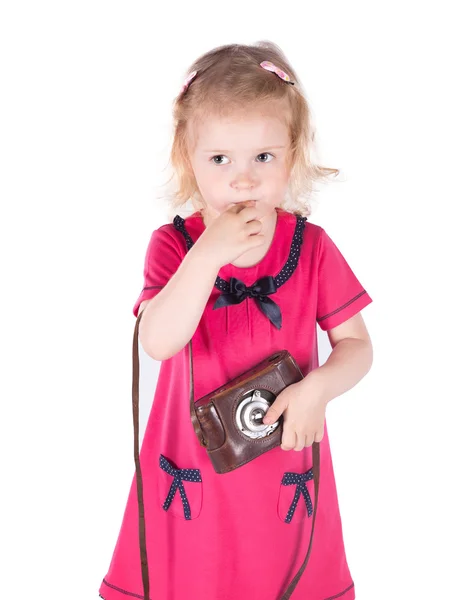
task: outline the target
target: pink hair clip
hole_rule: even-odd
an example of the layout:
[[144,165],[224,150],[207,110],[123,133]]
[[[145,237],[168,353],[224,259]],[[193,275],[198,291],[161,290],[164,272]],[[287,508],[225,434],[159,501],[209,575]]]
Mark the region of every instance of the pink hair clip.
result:
[[[282,70],[269,61],[264,61],[260,63],[261,67],[267,70],[275,73],[279,78],[288,83],[292,85],[296,85],[290,79],[290,77]],[[188,88],[190,84],[197,75],[197,71],[195,70],[189,74],[185,80],[179,93],[179,95],[183,94]]]
[[273,72],[277,75],[283,80],[292,85],[295,83],[291,81],[289,76],[282,70],[269,61],[264,61],[260,63],[260,66],[269,71]]
[[190,73],[184,82],[184,83],[180,91],[179,95],[184,93],[188,88],[190,84],[193,80],[197,74],[197,71],[195,70]]

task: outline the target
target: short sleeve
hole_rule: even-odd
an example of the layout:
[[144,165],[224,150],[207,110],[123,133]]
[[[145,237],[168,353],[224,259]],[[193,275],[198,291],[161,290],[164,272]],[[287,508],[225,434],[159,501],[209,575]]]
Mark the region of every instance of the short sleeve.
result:
[[133,307],[133,314],[137,317],[141,302],[152,298],[162,289],[177,270],[183,258],[178,243],[168,229],[174,226],[170,224],[166,224],[152,232],[145,256],[144,273],[144,280],[143,287],[140,294]]
[[318,241],[317,264],[318,286],[317,321],[322,330],[326,331],[341,324],[356,314],[373,301],[355,275],[341,252],[323,228],[320,228],[320,236]]

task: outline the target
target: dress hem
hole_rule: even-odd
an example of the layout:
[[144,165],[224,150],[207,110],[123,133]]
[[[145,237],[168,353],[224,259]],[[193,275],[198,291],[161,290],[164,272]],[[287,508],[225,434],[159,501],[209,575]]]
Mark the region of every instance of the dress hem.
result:
[[[140,594],[135,593],[124,590],[110,583],[103,579],[103,584],[120,593],[129,597],[136,598],[141,599],[139,600],[144,600],[144,596]],[[354,581],[348,587],[341,592],[337,594],[324,598],[322,600],[336,600],[340,598],[350,591],[354,589]],[[99,593],[99,597],[103,600],[108,600],[103,596]],[[352,600],[355,600],[355,596],[356,595],[352,596]]]

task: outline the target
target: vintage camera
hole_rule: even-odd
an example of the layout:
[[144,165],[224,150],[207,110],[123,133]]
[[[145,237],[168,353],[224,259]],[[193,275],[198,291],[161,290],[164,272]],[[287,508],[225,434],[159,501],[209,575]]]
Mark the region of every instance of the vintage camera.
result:
[[275,424],[265,425],[262,421],[269,408],[280,392],[288,386],[303,379],[303,374],[295,360],[287,350],[282,350],[268,357],[247,371],[191,404],[191,416],[195,431],[206,450],[216,472],[225,473],[236,469],[281,444],[283,424],[283,416]]

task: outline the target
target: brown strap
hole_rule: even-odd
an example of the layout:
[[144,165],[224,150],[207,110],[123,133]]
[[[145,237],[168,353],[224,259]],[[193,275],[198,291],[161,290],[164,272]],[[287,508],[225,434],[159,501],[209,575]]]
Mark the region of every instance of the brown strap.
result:
[[320,469],[320,442],[316,442],[312,444],[313,456],[313,461],[314,491],[315,496],[314,500],[312,522],[312,526],[310,540],[306,556],[302,565],[285,592],[280,600],[288,600],[291,596],[303,573],[308,563],[311,552],[314,532],[314,528],[318,502]]
[[[141,311],[136,320],[133,342],[133,370],[132,387],[133,409],[134,443],[134,454],[136,469],[137,494],[139,509],[139,542],[140,546],[142,578],[144,595],[144,600],[150,600],[149,591],[149,576],[146,546],[144,504],[143,499],[143,484],[139,456],[139,366],[138,339],[139,323],[144,311]],[[314,443],[312,447],[313,455],[314,497],[311,536],[305,560],[280,600],[288,600],[291,596],[303,573],[308,563],[311,552],[314,532],[314,528],[318,502],[320,469],[320,443]],[[201,445],[205,446],[205,441],[195,411],[194,398],[193,355],[191,341],[189,341],[190,368],[190,409],[191,417]]]
[[193,360],[192,341],[190,338],[189,343],[189,361],[190,383],[190,412],[192,424],[201,445],[206,447],[206,442],[204,438],[203,432],[196,414],[194,396],[194,387],[193,364]]
[[144,600],[150,600],[149,591],[149,578],[146,545],[144,508],[143,495],[143,484],[139,456],[139,370],[138,339],[139,322],[140,322],[143,312],[142,310],[136,321],[133,342],[133,365],[132,388],[133,414],[134,442],[134,456],[136,472],[137,495],[139,510],[139,539],[141,559],[141,567],[144,597]]

